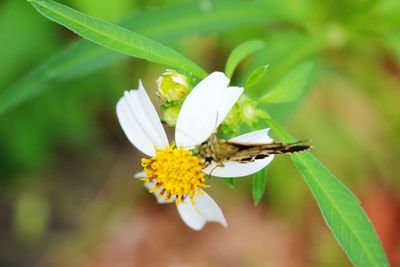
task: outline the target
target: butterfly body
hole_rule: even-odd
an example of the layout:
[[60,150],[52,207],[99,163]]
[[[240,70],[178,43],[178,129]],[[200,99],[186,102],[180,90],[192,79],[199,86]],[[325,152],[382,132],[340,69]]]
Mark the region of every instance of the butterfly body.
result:
[[275,154],[284,154],[293,153],[310,150],[311,146],[307,145],[302,142],[284,143],[279,142],[267,143],[243,143],[218,139],[216,134],[212,134],[209,138],[197,147],[198,155],[208,163],[215,162],[222,166],[224,161],[231,161],[243,163],[254,162],[255,160],[262,159]]

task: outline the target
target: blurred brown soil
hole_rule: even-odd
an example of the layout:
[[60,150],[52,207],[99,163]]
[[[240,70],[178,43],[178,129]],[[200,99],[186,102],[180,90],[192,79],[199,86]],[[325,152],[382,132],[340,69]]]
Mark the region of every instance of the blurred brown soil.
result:
[[[53,244],[38,266],[75,267],[98,267],[169,266],[174,267],[195,266],[268,266],[281,267],[326,266],[350,266],[344,253],[337,244],[322,219],[314,200],[308,192],[305,201],[292,208],[301,209],[301,218],[296,218],[292,221],[283,215],[274,213],[264,200],[259,206],[255,207],[250,199],[236,191],[230,195],[221,195],[217,186],[211,188],[210,193],[221,207],[229,224],[227,229],[216,223],[208,223],[200,233],[187,228],[181,220],[173,204],[167,205],[158,205],[153,198],[137,182],[125,178],[132,176],[131,158],[122,153],[120,157],[115,157],[115,166],[108,173],[109,178],[93,201],[93,205],[87,200],[83,201],[89,206],[83,209],[84,217],[94,218],[93,221],[81,220],[82,225],[74,233],[70,232],[67,239],[61,241],[58,247]],[[400,266],[400,199],[395,189],[387,188],[380,185],[368,186],[361,196],[362,204],[375,226],[393,267]],[[108,210],[108,213],[100,212],[101,216],[96,215],[95,209]],[[83,236],[89,232],[95,232],[87,237]]]
[[375,186],[370,186],[369,192],[366,192],[362,198],[362,204],[374,225],[378,235],[384,247],[392,267],[400,267],[400,194],[392,189],[377,185]]
[[229,224],[228,228],[224,228],[218,224],[210,223],[200,232],[192,231],[184,225],[173,205],[159,207],[156,203],[150,208],[145,206],[131,218],[120,225],[115,225],[111,228],[104,241],[95,249],[70,266],[88,266],[105,267],[116,266],[120,267],[143,266],[248,266],[303,266],[304,259],[301,242],[281,222],[270,218],[262,209],[254,207],[250,202],[248,206],[243,205],[225,213]]
[[[63,266],[109,267],[114,266],[122,267],[143,266],[178,266],[277,266],[288,267],[313,265],[307,257],[310,252],[310,240],[301,236],[291,229],[286,222],[281,221],[268,213],[264,207],[254,207],[250,200],[239,205],[231,205],[230,209],[224,211],[229,224],[228,228],[224,228],[218,224],[210,223],[200,232],[193,231],[186,227],[179,217],[174,205],[159,205],[154,202],[147,202],[126,219],[118,221],[110,226],[101,241]],[[371,219],[384,246],[393,267],[400,266],[400,198],[392,190],[376,186],[363,194],[361,200],[364,207]],[[309,226],[313,229],[314,218]]]

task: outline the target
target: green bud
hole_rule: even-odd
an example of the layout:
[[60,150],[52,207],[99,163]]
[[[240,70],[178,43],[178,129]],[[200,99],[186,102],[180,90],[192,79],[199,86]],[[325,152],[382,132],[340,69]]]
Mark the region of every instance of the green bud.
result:
[[240,125],[241,121],[240,114],[239,105],[235,104],[225,118],[221,125],[221,128],[222,132],[228,135],[235,135],[239,134],[240,130]]
[[163,111],[163,113],[161,117],[162,121],[163,121],[170,127],[175,127],[178,117],[180,109],[181,108],[177,105],[172,105],[174,106],[169,106],[164,108]]
[[247,125],[253,127],[258,124],[258,120],[268,118],[268,114],[262,110],[257,108],[257,102],[243,94],[238,101],[233,107],[221,125],[221,129],[223,133],[229,136],[236,135],[240,133],[240,129],[241,125]]
[[257,120],[257,115],[256,117],[257,111],[256,102],[252,100],[244,95],[243,96],[239,102],[241,118],[243,122],[244,122],[251,125],[253,122]]
[[157,88],[157,93],[159,96],[167,101],[179,101],[187,95],[189,90],[188,85],[187,77],[186,76],[175,71],[171,69],[167,69],[156,81],[158,89]]

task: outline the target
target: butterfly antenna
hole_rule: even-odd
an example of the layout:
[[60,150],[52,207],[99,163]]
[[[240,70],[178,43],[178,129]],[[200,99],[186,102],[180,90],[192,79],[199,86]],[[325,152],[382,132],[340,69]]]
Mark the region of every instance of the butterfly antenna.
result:
[[208,178],[209,180],[212,176],[212,174],[216,168],[220,167],[221,166],[216,165],[211,171],[209,175],[208,174]]

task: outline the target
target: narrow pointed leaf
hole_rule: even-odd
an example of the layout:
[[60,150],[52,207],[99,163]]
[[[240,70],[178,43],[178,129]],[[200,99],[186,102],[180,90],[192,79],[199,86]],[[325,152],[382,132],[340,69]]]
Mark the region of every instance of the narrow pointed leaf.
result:
[[[239,25],[255,25],[281,17],[284,12],[277,10],[268,3],[257,1],[251,5],[247,5],[238,0],[210,0],[211,9],[206,10],[199,5],[193,5],[193,3],[179,3],[155,8],[135,13],[120,23],[122,26],[166,44],[170,44],[187,35],[226,31]],[[20,79],[7,88],[0,88],[0,115],[4,112],[30,98],[52,88],[57,88],[57,84],[68,80],[94,72],[119,61],[126,60],[130,56],[102,47],[83,39],[69,46],[51,58],[47,59],[31,70]],[[266,8],[269,12],[265,13]]]
[[257,68],[252,72],[250,74],[245,84],[246,91],[247,90],[256,85],[266,74],[269,65],[264,65]]
[[[309,152],[304,152],[291,155],[293,162],[304,178],[306,183],[314,196],[325,220],[333,234],[348,256],[354,266],[377,267],[389,266],[387,258],[373,226],[363,209],[361,207],[360,202],[347,187],[343,184],[321,163]],[[292,142],[296,140],[284,131],[285,130],[272,120],[267,120],[267,122],[273,130],[276,135],[284,142]]]
[[260,49],[264,46],[263,42],[259,40],[251,40],[245,42],[241,44],[233,50],[228,59],[226,65],[225,69],[225,73],[229,79],[232,77],[234,71],[238,65],[243,59],[256,51]]
[[224,179],[223,179],[226,184],[231,188],[234,188],[236,183],[236,180],[238,179],[230,178],[226,178]]
[[265,192],[266,186],[266,178],[267,180],[266,168],[265,168],[253,175],[253,179],[252,190],[254,202],[257,205],[261,200]]
[[119,26],[81,13],[61,4],[48,0],[29,0],[38,12],[47,18],[56,22],[64,26],[85,38],[93,42],[118,52],[157,63],[184,70],[191,72],[196,76],[200,78],[205,77],[207,73],[193,62],[174,50],[157,42]]

